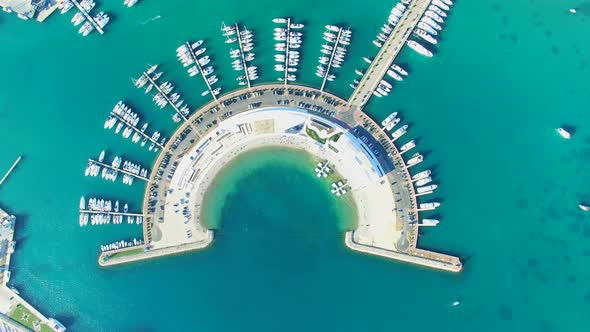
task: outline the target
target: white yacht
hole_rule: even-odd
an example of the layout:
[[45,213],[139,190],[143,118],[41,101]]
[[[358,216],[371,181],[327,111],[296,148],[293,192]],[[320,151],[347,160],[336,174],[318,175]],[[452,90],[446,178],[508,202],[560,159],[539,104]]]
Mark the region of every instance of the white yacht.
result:
[[432,178],[430,176],[426,176],[426,177],[421,178],[415,182],[416,186],[423,186],[431,182],[432,182]]
[[572,134],[565,129],[561,127],[557,129],[557,131],[562,137],[566,139],[570,139]]
[[450,7],[446,4],[444,3],[440,0],[432,0],[432,4],[440,8],[441,9],[446,11],[450,10]]
[[584,204],[580,204],[578,205],[581,210],[586,211],[590,211],[590,206],[582,205]]
[[438,35],[438,34],[437,30],[432,27],[424,22],[420,22],[417,24],[418,28],[422,29],[426,31],[434,36]]
[[436,208],[440,206],[440,203],[438,202],[433,202],[429,203],[423,203],[419,204],[419,208],[422,209],[431,210]]
[[382,126],[387,126],[391,121],[395,119],[398,113],[399,112],[395,112],[391,114],[388,117],[382,121]]
[[421,226],[434,226],[438,225],[440,221],[436,219],[424,219],[423,218]]
[[419,153],[416,153],[406,163],[408,167],[411,166],[415,165],[423,161],[424,160],[423,156]]
[[408,74],[408,72],[404,69],[398,65],[396,64],[392,64],[390,68],[396,71],[405,76],[409,75]]
[[431,192],[435,190],[438,186],[439,185],[433,184],[425,186],[416,188],[416,192],[420,194],[425,193]]
[[418,29],[415,29],[414,33],[418,36],[431,44],[435,45],[438,43],[437,39],[436,39],[429,34],[425,31],[421,29],[417,28]]
[[408,126],[409,125],[404,125],[392,133],[392,140],[396,140],[397,139],[406,133]]
[[417,52],[423,55],[428,57],[432,57],[433,55],[433,53],[417,42],[412,40],[408,41],[407,42],[408,47],[409,46]]
[[431,18],[435,21],[439,23],[444,23],[444,22],[443,18],[439,16],[439,15],[432,11],[428,10],[427,10],[424,15]]
[[415,141],[413,140],[410,141],[401,146],[400,151],[400,152],[404,152],[409,150],[415,147],[416,145]]
[[388,70],[387,73],[387,75],[393,78],[398,81],[402,81],[403,79],[404,78],[392,70]]
[[447,14],[441,9],[435,5],[431,5],[427,8],[441,17],[446,18],[447,16]]

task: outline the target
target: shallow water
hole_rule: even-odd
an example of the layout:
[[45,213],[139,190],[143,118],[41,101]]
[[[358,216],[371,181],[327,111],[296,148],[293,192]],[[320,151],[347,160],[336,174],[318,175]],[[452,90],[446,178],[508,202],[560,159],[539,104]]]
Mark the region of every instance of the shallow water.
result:
[[[46,23],[23,22],[0,11],[0,36],[2,72],[0,83],[0,169],[7,169],[18,154],[26,157],[13,175],[0,189],[0,205],[17,215],[17,250],[11,263],[12,282],[31,303],[50,316],[55,316],[75,331],[162,331],[195,330],[212,331],[257,330],[261,331],[336,330],[392,331],[396,329],[462,331],[585,331],[590,324],[590,216],[576,208],[580,201],[590,202],[588,164],[590,160],[588,46],[589,21],[587,10],[571,16],[566,10],[572,6],[588,7],[584,2],[543,0],[493,1],[457,1],[442,34],[436,56],[430,60],[404,49],[398,62],[408,67],[411,75],[386,98],[372,100],[365,110],[379,120],[398,109],[411,130],[400,143],[415,137],[427,160],[420,166],[433,168],[439,188],[433,198],[443,203],[437,214],[443,222],[436,228],[424,230],[419,246],[463,256],[466,270],[456,276],[349,252],[342,246],[342,229],[332,223],[303,223],[292,230],[279,214],[260,215],[260,205],[240,203],[251,196],[247,188],[256,187],[261,199],[276,199],[287,211],[312,210],[329,196],[303,174],[302,164],[269,162],[261,168],[294,175],[310,189],[308,205],[291,205],[287,199],[298,190],[279,196],[260,170],[225,179],[232,189],[219,216],[219,235],[211,250],[106,270],[97,268],[96,257],[100,244],[141,234],[137,225],[78,228],[77,205],[81,193],[129,201],[132,210],[138,211],[144,187],[139,183],[131,187],[82,177],[86,159],[105,149],[151,166],[155,155],[102,129],[103,121],[116,101],[125,97],[156,128],[170,134],[174,127],[168,110],[158,111],[143,93],[134,89],[129,80],[149,63],[161,63],[167,79],[174,81],[193,108],[208,100],[199,96],[205,85],[197,79],[189,79],[174,57],[174,50],[184,39],[206,39],[226,90],[237,88],[218,25],[238,20],[258,32],[257,61],[262,81],[272,81],[272,18],[286,13],[307,24],[301,77],[304,84],[320,86],[314,72],[323,24],[342,23],[354,29],[352,48],[336,82],[328,84],[328,90],[347,97],[355,68],[364,65],[362,58],[377,53],[371,41],[392,5],[390,1],[339,2],[339,10],[331,10],[334,3],[304,0],[243,2],[232,0],[207,4],[178,1],[159,2],[146,0],[129,10],[117,2],[96,5],[114,16],[106,34],[80,38],[69,22],[73,13],[52,16]],[[561,140],[554,129],[565,124],[577,128],[571,141]],[[457,298],[463,302],[458,308],[448,305]]]

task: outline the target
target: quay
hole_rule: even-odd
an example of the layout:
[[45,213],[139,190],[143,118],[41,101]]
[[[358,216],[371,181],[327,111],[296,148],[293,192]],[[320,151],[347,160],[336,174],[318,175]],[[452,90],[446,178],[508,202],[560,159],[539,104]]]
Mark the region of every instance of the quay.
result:
[[172,102],[167,94],[163,92],[159,85],[158,86],[157,82],[152,79],[150,75],[148,75],[145,71],[141,74],[147,78],[147,79],[153,86],[162,96],[162,97],[166,99],[167,103],[172,106],[176,113],[180,115],[185,122],[189,121],[188,120],[180,111],[176,105]]
[[147,182],[149,182],[149,179],[137,174],[132,173],[122,169],[123,168],[117,168],[113,167],[110,165],[92,159],[88,159],[89,162],[94,163],[103,167],[129,175]]
[[348,102],[352,107],[361,109],[368,101],[403,47],[429,5],[431,0],[414,0],[409,6],[383,45],[367,70],[361,79],[357,87],[349,98]]
[[191,44],[187,41],[185,44],[189,51],[189,53],[194,62],[198,69],[211,95],[215,101],[217,101],[217,97],[216,96],[213,92],[214,92],[208,80],[203,71],[203,69],[200,63],[199,62],[194,50],[193,49]]
[[99,26],[92,16],[79,4],[77,0],[71,0],[71,1],[79,10],[85,17],[87,21],[89,21],[93,26],[100,34],[104,34],[104,33],[103,29]]
[[[14,229],[16,221],[16,217],[0,209],[0,270],[2,270],[0,288],[0,322],[12,327],[12,331],[27,332],[43,328],[58,332],[65,331],[66,328],[56,320],[52,318],[48,318],[22,298],[14,288],[8,286],[11,273],[9,269],[12,254],[14,253],[16,245],[14,238]],[[23,320],[23,314],[27,314],[29,319]]]
[[235,22],[235,27],[239,46],[241,55],[241,58],[245,75],[247,83],[248,88],[251,89],[251,83],[248,71],[247,63],[245,59],[244,48],[242,42],[241,35],[241,31],[239,28],[239,24]]
[[134,125],[127,121],[117,114],[114,112],[112,110],[110,114],[129,127],[135,132],[139,134],[153,143],[160,148],[163,148],[163,145],[158,142],[158,141],[153,139],[148,135],[144,132],[136,128]]
[[326,70],[320,89],[320,91],[324,91],[325,85],[328,77],[330,73],[330,68],[331,70],[333,60],[335,56],[337,49],[340,43],[340,39],[342,34],[343,29],[342,27],[338,27],[339,29],[336,40],[335,41],[328,65],[327,66]]
[[13,171],[21,160],[22,160],[22,156],[19,156],[12,165],[2,178],[1,180],[0,178],[0,186],[4,182]]

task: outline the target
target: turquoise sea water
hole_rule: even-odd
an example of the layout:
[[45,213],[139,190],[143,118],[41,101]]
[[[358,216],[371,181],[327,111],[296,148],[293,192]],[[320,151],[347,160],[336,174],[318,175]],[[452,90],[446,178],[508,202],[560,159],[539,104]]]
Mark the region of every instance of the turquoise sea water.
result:
[[[70,331],[333,331],[401,331],[586,331],[590,325],[590,216],[576,208],[580,201],[590,202],[588,164],[590,160],[588,38],[590,5],[579,0],[456,1],[434,59],[425,59],[406,49],[398,60],[412,72],[387,98],[371,101],[366,110],[379,121],[396,109],[411,126],[407,139],[416,138],[439,185],[435,198],[443,203],[438,213],[442,223],[435,229],[424,230],[419,246],[465,257],[465,270],[456,276],[348,252],[341,243],[345,218],[328,209],[316,219],[296,217],[333,202],[298,161],[261,156],[261,164],[250,167],[247,161],[228,170],[229,191],[219,221],[218,236],[211,250],[111,269],[99,269],[95,261],[100,244],[141,234],[140,227],[127,225],[79,228],[76,210],[80,194],[97,195],[129,201],[132,210],[139,209],[144,188],[139,183],[131,187],[82,177],[86,159],[104,149],[150,165],[155,155],[102,129],[102,123],[117,100],[124,98],[157,128],[170,134],[174,127],[168,110],[158,111],[147,97],[128,81],[149,63],[160,63],[167,79],[173,80],[194,108],[208,100],[199,96],[203,82],[189,79],[175,58],[174,50],[183,40],[205,38],[226,89],[234,89],[227,51],[219,32],[220,23],[238,21],[258,32],[257,59],[262,81],[272,81],[272,17],[289,15],[306,24],[301,83],[320,86],[314,73],[323,24],[343,23],[354,29],[353,45],[337,81],[327,89],[346,98],[355,68],[363,65],[362,57],[377,53],[371,41],[394,1],[353,2],[237,0],[211,3],[145,0],[130,10],[113,0],[96,6],[112,13],[113,19],[104,36],[79,37],[69,21],[74,12],[37,24],[0,13],[0,153],[0,169],[7,169],[18,155],[26,156],[16,172],[0,189],[0,205],[18,216],[17,250],[11,263],[12,282],[35,307],[67,324]],[[289,180],[287,173],[308,189],[309,203],[288,204],[290,196],[302,194],[294,188],[281,195],[269,183]],[[577,128],[571,141],[560,140],[554,129],[565,124]],[[566,12],[569,7],[582,8],[576,16]],[[448,305],[457,298],[463,302],[458,308]],[[262,205],[270,211],[261,218]]]

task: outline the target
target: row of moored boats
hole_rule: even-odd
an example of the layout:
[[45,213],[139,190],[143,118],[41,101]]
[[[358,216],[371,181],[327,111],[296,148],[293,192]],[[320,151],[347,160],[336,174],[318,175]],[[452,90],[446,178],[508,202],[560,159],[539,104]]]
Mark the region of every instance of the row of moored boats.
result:
[[90,198],[87,204],[84,196],[81,196],[79,208],[80,210],[79,223],[81,227],[86,226],[90,223],[91,225],[116,224],[123,224],[125,215],[127,218],[127,224],[139,224],[143,223],[143,217],[139,216],[126,215],[128,212],[128,205],[126,202],[121,208],[118,200],[114,201],[97,198]]
[[125,241],[123,240],[104,245],[101,245],[101,252],[105,252],[127,248],[143,246],[144,242],[142,239],[138,239],[134,238],[130,241]]
[[278,81],[285,82],[286,79],[289,82],[297,80],[297,73],[300,60],[300,53],[299,49],[302,44],[303,32],[299,31],[304,27],[304,24],[292,23],[290,18],[274,18],[273,22],[282,26],[274,28],[275,51],[278,53],[275,56],[275,61],[277,62],[274,66],[275,71],[284,73],[284,76],[278,77]]
[[115,156],[111,163],[111,167],[104,166],[105,151],[103,150],[100,154],[97,162],[89,159],[85,172],[86,176],[96,177],[100,172],[103,179],[113,181],[113,182],[118,178],[119,172],[123,173],[122,180],[123,184],[132,185],[136,176],[145,180],[148,176],[148,170],[137,163],[134,163],[129,161],[125,161],[119,156]]
[[137,88],[144,89],[146,94],[154,88],[157,92],[153,97],[154,103],[161,109],[169,105],[174,108],[175,112],[172,118],[175,123],[179,122],[189,114],[190,110],[189,106],[186,105],[180,94],[176,92],[172,93],[174,87],[171,82],[166,81],[162,83],[158,83],[157,80],[162,76],[162,72],[155,73],[155,72],[159,65],[152,65],[137,79],[131,79]]
[[[437,37],[442,29],[441,25],[442,25],[447,17],[447,12],[453,4],[452,0],[432,0],[431,3],[418,23],[414,33],[416,36],[432,45],[438,44],[438,40]],[[409,40],[406,44],[419,53],[428,57],[432,57],[434,55],[431,51],[416,40]]]
[[148,150],[157,152],[160,146],[165,145],[166,138],[160,138],[160,132],[156,131],[150,136],[146,132],[149,124],[145,121],[140,129],[138,126],[140,119],[137,113],[133,111],[130,107],[124,104],[123,101],[119,101],[114,107],[104,124],[104,129],[110,129],[115,128],[115,133],[118,133],[122,131],[122,138],[131,138],[132,143],[137,143],[142,142],[140,144],[143,148],[149,141],[150,143]]
[[322,53],[318,59],[320,64],[316,68],[316,75],[326,81],[333,81],[336,77],[333,73],[332,68],[340,68],[348,51],[348,47],[350,44],[352,36],[352,31],[338,26],[330,25],[325,25],[326,29],[323,34],[323,38],[326,43],[322,45],[320,52]]
[[232,66],[235,71],[242,72],[245,72],[236,78],[239,85],[249,85],[251,81],[255,81],[259,78],[257,66],[250,64],[255,59],[254,46],[254,35],[253,31],[245,28],[240,28],[238,24],[230,25],[222,24],[221,31],[224,37],[226,38],[225,43],[232,45],[237,44],[238,48],[231,48],[229,52],[232,59]]
[[[432,183],[431,170],[424,170],[412,176],[411,180],[415,188],[414,190],[416,194],[420,196],[432,193],[437,189],[438,185]],[[394,142],[401,137],[407,132],[408,125],[403,125],[396,129],[396,126],[401,123],[401,119],[398,115],[398,112],[394,112],[381,122],[384,130],[388,132],[394,130],[391,135]],[[422,162],[425,158],[419,153],[414,153],[405,163],[406,168],[409,168]],[[416,147],[415,140],[411,140],[403,144],[399,149],[399,153],[403,155]],[[424,210],[432,210],[437,208],[441,204],[438,202],[419,203],[419,209]],[[432,219],[423,219],[423,225],[430,226],[434,226],[438,224],[438,220]]]
[[[78,32],[84,36],[86,36],[96,28],[102,29],[107,25],[110,20],[110,18],[106,13],[102,11],[95,15],[91,17],[90,11],[95,7],[96,3],[92,0],[82,0],[79,4],[80,11],[78,12],[72,17],[71,22],[76,26],[82,24]],[[73,2],[69,2],[69,5],[65,5],[62,8],[62,13],[67,12],[73,6]]]
[[185,68],[188,67],[187,71],[190,77],[201,74],[206,83],[208,89],[202,92],[201,95],[204,96],[211,93],[215,96],[221,93],[221,88],[214,88],[213,85],[218,82],[218,78],[214,73],[214,67],[210,65],[210,56],[205,53],[207,49],[202,45],[204,40],[199,40],[193,43],[189,42],[185,42],[177,48],[176,52],[179,60]]

